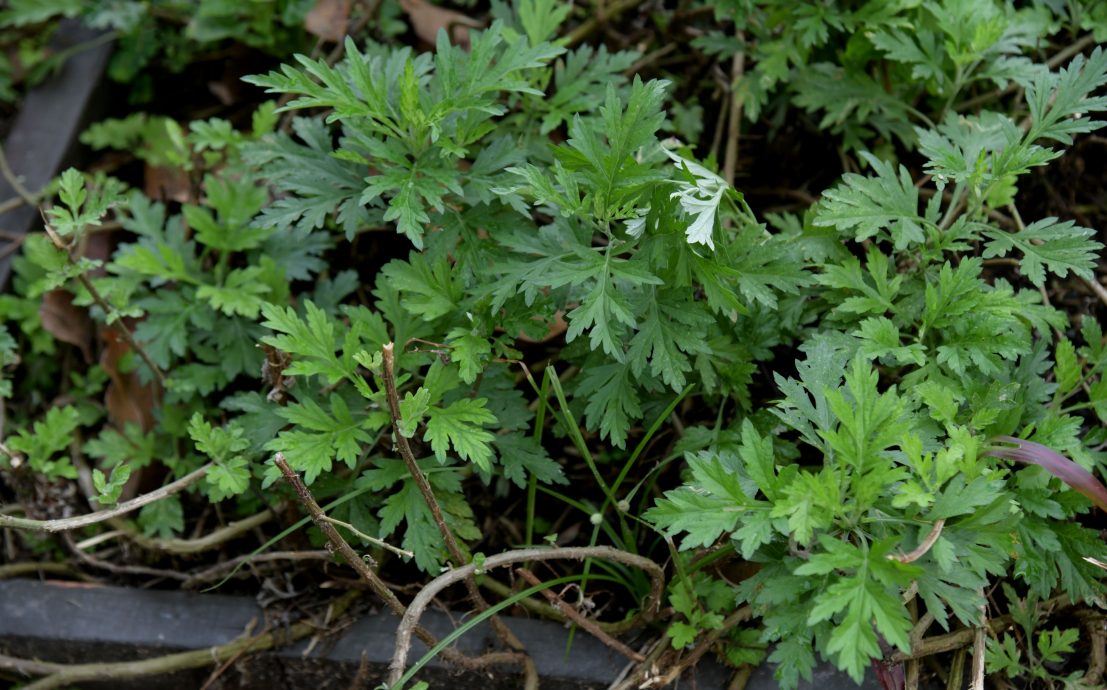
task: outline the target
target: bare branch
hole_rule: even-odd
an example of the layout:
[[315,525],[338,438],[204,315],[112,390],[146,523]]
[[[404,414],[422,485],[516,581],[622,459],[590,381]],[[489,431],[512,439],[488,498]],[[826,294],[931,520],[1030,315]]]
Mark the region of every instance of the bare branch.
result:
[[[529,561],[578,560],[597,558],[619,562],[645,571],[651,578],[651,590],[642,608],[651,615],[657,614],[664,586],[664,572],[658,564],[645,557],[605,546],[590,547],[570,547],[534,548],[509,551],[485,558],[479,568],[486,571],[501,567]],[[395,685],[403,674],[411,642],[411,637],[423,612],[438,593],[449,586],[472,577],[478,568],[473,562],[446,572],[428,583],[413,600],[404,614],[396,633],[395,649],[390,666],[389,685]]]
[[[555,606],[563,615],[588,632],[612,649],[629,658],[640,663],[646,658],[604,631],[594,622],[587,618],[560,597],[548,589],[542,589],[541,593],[551,605]],[[537,586],[541,584],[540,580],[531,572],[525,568],[520,568],[515,571],[532,586]]]
[[930,532],[916,548],[907,554],[899,555],[890,554],[886,557],[890,560],[895,560],[902,563],[911,563],[917,560],[927,553],[940,536],[945,523],[945,519],[939,519],[934,524]]
[[52,532],[57,532],[75,529],[95,524],[115,518],[180,492],[202,479],[211,467],[210,463],[169,484],[108,509],[73,517],[50,520],[37,520],[4,515],[0,515],[0,528],[11,528]]

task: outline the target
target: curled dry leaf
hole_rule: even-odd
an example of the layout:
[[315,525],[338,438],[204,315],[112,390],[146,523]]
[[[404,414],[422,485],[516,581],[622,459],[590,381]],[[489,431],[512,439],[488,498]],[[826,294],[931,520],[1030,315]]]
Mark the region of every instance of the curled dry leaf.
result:
[[401,0],[401,7],[409,16],[413,29],[420,40],[433,45],[440,30],[445,29],[452,44],[469,48],[469,29],[482,27],[481,22],[456,11],[436,6],[427,0]]
[[177,166],[158,166],[146,164],[144,174],[144,193],[152,199],[182,203],[188,203],[192,201],[191,194],[191,182],[188,172]]
[[305,19],[305,30],[324,41],[339,42],[346,36],[351,3],[350,0],[317,0],[313,8],[307,15]]
[[153,413],[160,400],[160,391],[155,381],[143,383],[135,370],[124,372],[120,369],[122,359],[132,350],[115,326],[103,330],[102,336],[106,343],[100,358],[100,364],[111,379],[105,394],[105,403],[110,421],[121,431],[128,422],[139,425],[145,432],[153,428],[155,421]]
[[81,351],[85,361],[91,363],[92,359],[91,347],[93,332],[93,324],[85,308],[73,305],[73,295],[64,289],[55,289],[45,294],[39,308],[39,315],[44,329],[58,340],[78,347]]

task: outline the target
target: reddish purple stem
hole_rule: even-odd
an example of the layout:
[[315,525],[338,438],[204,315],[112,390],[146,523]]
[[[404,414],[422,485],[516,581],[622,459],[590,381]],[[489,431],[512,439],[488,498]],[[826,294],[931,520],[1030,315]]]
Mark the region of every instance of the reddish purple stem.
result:
[[987,455],[1040,466],[1050,473],[1059,478],[1075,490],[1088,498],[1102,510],[1107,511],[1107,488],[1091,473],[1073,461],[1048,447],[1034,442],[1009,436],[998,436],[993,440],[1016,445],[1017,447],[998,446],[990,449]]

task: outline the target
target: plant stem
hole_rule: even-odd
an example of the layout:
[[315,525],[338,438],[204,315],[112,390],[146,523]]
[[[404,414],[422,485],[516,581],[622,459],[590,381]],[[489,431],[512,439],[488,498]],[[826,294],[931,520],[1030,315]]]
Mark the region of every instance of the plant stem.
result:
[[222,576],[226,571],[234,569],[239,565],[245,562],[255,563],[289,561],[324,560],[329,560],[333,559],[333,554],[324,550],[311,550],[309,551],[281,551],[258,554],[246,554],[217,564],[209,568],[189,575],[189,579],[182,584],[182,588],[187,589],[198,584],[214,580]]
[[274,464],[279,468],[288,484],[293,488],[300,502],[308,512],[313,521],[327,539],[333,549],[343,556],[347,562],[370,587],[384,601],[391,611],[399,615],[404,614],[404,606],[389,588],[350,546],[329,521],[300,477],[291,469],[281,452],[277,452],[273,459]]
[[203,478],[212,465],[208,464],[173,482],[151,492],[119,504],[112,508],[74,517],[49,520],[38,520],[0,515],[0,528],[10,527],[11,528],[56,532],[75,529],[99,523],[122,515],[182,491]]
[[0,173],[16,193],[21,200],[28,205],[33,206],[37,205],[39,195],[30,192],[11,168],[2,146],[0,146]]
[[608,21],[616,18],[623,13],[641,4],[642,0],[615,0],[599,10],[589,19],[578,26],[563,39],[566,45],[573,46],[585,40],[601,26]]
[[[636,662],[644,662],[644,656],[636,652],[623,643],[609,635],[594,622],[587,618],[557,595],[547,589],[543,589],[541,593],[551,605],[557,608],[563,615],[588,632],[612,649]],[[538,586],[542,583],[535,575],[525,568],[520,568],[515,571],[527,582],[533,586]]]
[[[468,560],[462,552],[450,527],[446,522],[440,506],[426,477],[419,466],[406,436],[401,432],[402,420],[394,372],[394,343],[387,343],[382,348],[382,377],[386,392],[396,443],[402,457],[429,509],[451,557],[457,567],[463,566]],[[507,627],[499,617],[492,617],[490,621],[493,628],[506,644],[517,651],[524,651],[524,645]],[[485,611],[490,606],[481,594],[474,578],[470,576],[464,582],[471,601],[478,611]]]
[[386,343],[382,349],[382,377],[386,392],[397,447],[419,491],[431,512],[449,553],[456,565],[462,565],[467,561],[444,517],[439,504],[425,475],[419,467],[407,438],[401,431],[402,418],[399,403],[399,397],[394,376],[394,343]]
[[[318,624],[312,621],[301,621],[286,628],[254,636],[242,636],[224,645],[135,661],[66,665],[0,656],[0,668],[31,675],[46,675],[40,681],[24,686],[26,690],[48,690],[96,681],[119,681],[169,673],[184,669],[205,667],[221,663],[236,656],[281,646],[318,632]],[[345,611],[358,595],[356,590],[345,593],[331,605],[332,617]]]
[[112,525],[127,532],[128,538],[144,548],[176,554],[193,554],[211,550],[254,529],[276,517],[272,510],[266,509],[256,514],[230,523],[203,536],[192,539],[173,538],[167,539],[146,536],[121,521]]
[[367,534],[361,531],[349,523],[332,518],[324,514],[323,519],[332,524],[345,528],[362,539],[368,542],[402,557],[409,558],[414,558],[414,553],[404,549],[393,546],[382,540]]
[[[728,114],[728,137],[725,151],[723,176],[727,183],[733,187],[736,172],[743,105],[743,99],[736,94],[734,90],[743,78],[745,66],[745,53],[744,48],[735,53],[732,60],[732,68],[730,89],[731,107]],[[739,31],[737,37],[740,43],[744,43],[744,32]]]
[[[664,571],[658,564],[647,558],[604,546],[590,547],[564,547],[523,549],[505,552],[486,558],[480,567],[484,571],[528,561],[539,561],[594,558],[600,558],[622,563],[647,571],[651,579],[651,590],[643,605],[643,610],[647,616],[656,615],[664,588]],[[478,565],[471,563],[443,573],[425,586],[413,600],[404,614],[396,633],[395,649],[390,667],[389,684],[395,684],[403,674],[411,642],[412,633],[418,629],[417,624],[423,612],[438,593],[452,584],[471,578],[477,569]]]
[[[143,360],[160,384],[164,387],[166,378],[143,347],[139,344],[130,331],[120,318],[116,320],[118,329],[127,343]],[[89,293],[98,306],[103,310],[109,322],[115,311],[107,302],[95,287],[85,273],[81,272],[75,277]],[[67,246],[44,218],[44,229],[56,248],[65,253],[67,259],[72,265],[74,262]]]
[[[897,651],[885,659],[886,663],[893,664],[960,649],[973,642],[976,635],[976,628],[966,628],[954,632],[929,638],[923,640],[908,653]],[[1039,612],[1045,612],[1057,608],[1064,608],[1071,605],[1071,601],[1067,595],[1060,595],[1039,603],[1037,607]],[[988,621],[986,627],[991,634],[997,634],[1006,629],[1015,622],[1010,614]]]
[[[325,536],[333,549],[339,552],[370,587],[384,602],[391,612],[400,617],[406,616],[408,612],[393,592],[349,545],[326,518],[324,513],[300,477],[289,466],[282,453],[278,452],[273,460],[295,492],[301,503],[308,512],[312,520]],[[520,663],[519,653],[489,653],[476,658],[468,657],[453,649],[443,650],[444,658],[465,668],[474,669],[498,663]],[[437,638],[423,627],[415,625],[409,632],[409,637],[413,633],[430,648],[438,644]]]

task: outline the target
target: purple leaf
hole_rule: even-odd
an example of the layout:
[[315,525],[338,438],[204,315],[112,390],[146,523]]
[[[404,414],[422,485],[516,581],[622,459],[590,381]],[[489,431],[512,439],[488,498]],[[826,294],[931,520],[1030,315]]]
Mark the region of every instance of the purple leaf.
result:
[[1102,510],[1107,511],[1107,488],[1091,473],[1073,461],[1050,448],[1041,444],[1009,436],[998,436],[994,440],[1015,445],[1019,447],[996,446],[990,449],[987,454],[994,457],[1003,458],[1027,464],[1039,465],[1050,473],[1059,478],[1075,490],[1088,498]]

